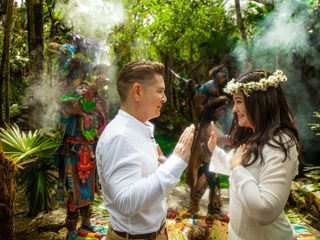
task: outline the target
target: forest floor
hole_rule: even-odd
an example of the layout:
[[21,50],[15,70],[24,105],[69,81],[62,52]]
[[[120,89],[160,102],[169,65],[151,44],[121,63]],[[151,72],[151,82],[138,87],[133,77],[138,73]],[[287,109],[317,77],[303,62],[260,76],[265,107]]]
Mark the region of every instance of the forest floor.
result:
[[[57,207],[56,209],[46,214],[41,212],[38,216],[31,218],[26,216],[27,208],[25,199],[21,193],[18,192],[16,202],[16,239],[21,240],[61,240],[65,239],[66,230],[63,226],[65,219],[65,208],[62,206]],[[177,212],[188,209],[189,201],[189,188],[185,185],[180,185],[172,189],[167,200],[169,209]],[[101,220],[108,220],[108,215],[103,205],[103,199],[98,195],[94,204],[94,215]],[[223,204],[222,208],[222,212],[228,212],[229,193],[227,189],[221,189],[221,199]],[[200,211],[204,216],[207,212],[208,198],[208,189],[200,202]],[[299,219],[298,223],[301,225],[306,226],[311,233],[318,239],[320,239],[320,231],[309,226],[303,219]],[[296,214],[294,208],[290,208],[290,214],[289,218],[293,218],[295,222],[300,215]]]

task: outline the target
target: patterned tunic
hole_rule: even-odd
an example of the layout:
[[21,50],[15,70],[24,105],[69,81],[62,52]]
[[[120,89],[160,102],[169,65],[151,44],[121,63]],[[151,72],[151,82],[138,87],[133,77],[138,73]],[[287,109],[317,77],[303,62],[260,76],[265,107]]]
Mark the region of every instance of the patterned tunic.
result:
[[[56,166],[59,170],[59,176],[57,192],[57,200],[64,200],[66,196],[72,200],[69,203],[71,208],[77,208],[85,206],[94,200],[94,194],[97,190],[97,174],[94,154],[96,149],[97,137],[92,140],[87,140],[82,133],[81,126],[84,116],[75,114],[67,118],[64,118],[61,113],[60,122],[64,135],[61,146],[55,156],[55,162]],[[98,116],[94,116],[92,115],[94,120],[99,122],[99,125],[103,125],[105,121]]]

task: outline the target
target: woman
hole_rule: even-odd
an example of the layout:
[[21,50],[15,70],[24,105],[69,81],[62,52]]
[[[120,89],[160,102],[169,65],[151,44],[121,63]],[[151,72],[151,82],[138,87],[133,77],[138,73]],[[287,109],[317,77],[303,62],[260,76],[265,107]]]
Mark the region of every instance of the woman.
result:
[[268,72],[257,70],[241,75],[235,80],[230,81],[225,90],[228,94],[232,94],[234,103],[233,108],[234,118],[229,135],[230,141],[234,149],[228,153],[216,146],[217,136],[214,124],[212,122],[212,129],[210,138],[208,142],[208,147],[212,154],[210,165],[210,171],[230,175],[230,210],[229,239],[234,240],[287,240],[295,239],[293,230],[283,211],[289,195],[292,179],[297,175],[300,156],[300,150],[298,134],[285,96],[279,84],[287,81],[286,76],[279,70],[272,74]]

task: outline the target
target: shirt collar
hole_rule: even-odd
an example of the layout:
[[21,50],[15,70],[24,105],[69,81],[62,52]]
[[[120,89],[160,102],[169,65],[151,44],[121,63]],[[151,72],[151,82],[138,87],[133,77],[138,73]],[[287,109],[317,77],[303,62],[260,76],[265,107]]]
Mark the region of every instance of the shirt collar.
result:
[[153,130],[154,132],[154,125],[150,122],[148,121],[144,123],[140,121],[136,118],[128,113],[120,109],[119,108],[118,115],[119,116],[125,118],[129,123],[130,124],[131,124],[145,135],[148,137],[151,137],[149,138],[154,139]]

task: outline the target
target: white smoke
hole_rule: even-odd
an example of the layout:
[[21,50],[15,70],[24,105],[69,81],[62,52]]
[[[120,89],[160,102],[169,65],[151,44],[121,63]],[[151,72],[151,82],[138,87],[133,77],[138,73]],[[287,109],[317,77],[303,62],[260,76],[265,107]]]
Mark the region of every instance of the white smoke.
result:
[[295,5],[290,1],[282,1],[276,8],[273,14],[269,17],[268,22],[271,23],[268,30],[264,33],[260,39],[257,39],[261,47],[270,48],[285,48],[283,47],[294,49],[297,51],[303,51],[308,45],[308,37],[306,25],[306,15],[296,13],[296,9]]
[[[312,148],[315,146],[311,146],[306,147],[306,145],[316,141],[315,136],[307,124],[313,121],[312,116],[313,111],[319,110],[318,100],[317,96],[311,97],[309,89],[318,86],[319,79],[310,79],[303,76],[301,70],[298,59],[305,59],[309,65],[319,69],[319,59],[318,52],[309,40],[311,35],[319,34],[320,25],[316,25],[317,29],[310,29],[310,19],[311,7],[300,1],[277,1],[274,11],[267,16],[259,25],[255,30],[252,37],[248,42],[247,51],[248,51],[253,69],[267,69],[273,71],[277,69],[281,69],[287,74],[289,81],[283,85],[283,89],[287,93],[288,99],[297,121],[298,125],[298,130],[306,148]],[[234,54],[238,57],[239,71],[245,72],[244,65],[246,53],[242,45],[235,49]],[[319,88],[318,90],[316,95],[320,95]]]
[[[114,26],[125,21],[126,17],[126,11],[120,0],[71,0],[67,1],[59,0],[56,5],[55,12],[62,16],[64,25],[71,30],[72,34],[80,35],[80,37],[93,43],[97,48],[95,52],[95,59],[93,60],[93,64],[105,64],[110,66],[110,70],[107,77],[111,80],[115,79],[116,69],[113,65],[112,54],[110,51],[110,45],[108,37],[111,33]],[[37,128],[40,122],[43,128],[48,129],[54,128],[57,123],[56,114],[59,107],[57,103],[58,99],[61,95],[62,83],[58,83],[56,73],[52,76],[47,76],[40,85],[32,86],[28,89],[25,100],[25,102],[31,104],[43,104],[43,113],[36,112],[30,116],[29,121],[31,126],[34,123]],[[112,104],[116,104],[118,100],[115,91],[115,84],[113,80],[107,92],[110,97],[109,102]]]
[[281,66],[289,67],[292,63],[294,54],[305,54],[310,51],[310,44],[308,39],[309,31],[307,24],[308,18],[306,9],[303,10],[299,9],[299,1],[283,1],[276,4],[274,11],[267,16],[261,25],[259,30],[254,29],[253,35],[248,43],[247,50],[241,45],[235,49],[234,53],[237,57],[239,61],[240,72],[245,71],[243,62],[244,63],[246,59],[246,51],[248,51],[253,67],[254,68],[274,70]]
[[110,50],[110,45],[108,41],[108,37],[114,26],[125,21],[126,17],[126,11],[120,0],[70,0],[67,2],[59,0],[55,9],[63,18],[64,25],[69,28],[75,33],[86,39],[92,39],[99,42],[100,48],[95,59],[96,63],[102,63],[110,65],[112,61]]
[[62,15],[64,24],[75,32],[86,37],[91,38],[97,38],[102,40],[106,38],[111,31],[114,26],[124,21],[126,17],[126,12],[121,2],[122,1],[114,0],[70,0],[66,3],[60,0],[57,4],[56,9]]

